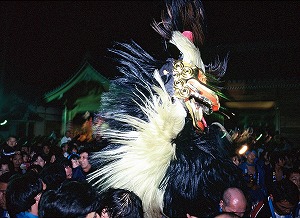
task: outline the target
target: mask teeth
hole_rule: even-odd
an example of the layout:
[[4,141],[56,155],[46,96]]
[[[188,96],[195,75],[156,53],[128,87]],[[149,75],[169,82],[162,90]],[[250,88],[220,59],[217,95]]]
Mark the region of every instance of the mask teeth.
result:
[[200,106],[197,110],[196,108],[196,116],[195,114],[196,120],[202,120],[203,116],[203,112],[201,107]]
[[201,122],[203,123],[204,127],[207,127],[207,124],[205,119],[202,115],[202,119]]

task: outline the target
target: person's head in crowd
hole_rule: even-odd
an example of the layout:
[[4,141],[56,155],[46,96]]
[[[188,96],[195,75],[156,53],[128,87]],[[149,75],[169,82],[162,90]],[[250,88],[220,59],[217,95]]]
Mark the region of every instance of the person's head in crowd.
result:
[[241,161],[241,159],[239,155],[237,154],[235,154],[231,156],[231,159],[233,163],[237,166],[239,166],[239,165]]
[[243,192],[238,188],[234,187],[230,187],[224,191],[222,198],[219,204],[221,213],[222,212],[228,212],[233,213],[237,215],[242,217],[244,214],[246,210],[247,206],[247,200]]
[[69,155],[68,158],[71,162],[72,166],[72,168],[76,168],[76,167],[80,166],[79,159],[80,159],[80,155],[75,153],[73,153]]
[[241,157],[237,150],[236,151],[236,146],[234,146],[230,148],[228,152],[229,154],[229,156],[233,163],[237,166],[239,166],[239,165],[241,161]]
[[264,149],[261,154],[260,157],[260,158],[264,163],[265,164],[269,164],[270,162],[270,156],[271,152],[267,149]]
[[11,178],[8,184],[6,194],[6,199],[7,207],[9,214],[13,217],[37,217],[38,213],[38,205],[43,188],[42,180],[38,178],[38,174],[31,172],[27,172],[27,173],[20,175],[12,177]]
[[43,152],[42,149],[42,143],[43,142],[39,141],[37,142],[36,142],[32,145],[30,151],[31,149],[30,155],[33,156],[34,154],[38,154]]
[[62,153],[64,157],[67,157],[69,153],[68,154],[68,150],[69,146],[67,142],[66,143],[62,143],[61,145]]
[[91,170],[92,166],[89,160],[90,158],[91,152],[89,150],[85,149],[81,149],[79,152],[80,156],[80,158],[79,162],[84,172],[87,173]]
[[17,146],[17,137],[11,135],[11,136],[8,137],[6,141],[6,144],[11,147],[13,148]]
[[57,159],[56,160],[56,155],[54,154],[52,154],[50,158],[50,162],[51,164],[55,163]]
[[299,192],[298,188],[293,182],[286,178],[279,181],[274,182],[274,187],[271,192],[271,197],[275,211],[277,214],[282,215],[290,215],[293,211],[299,200]]
[[272,167],[277,168],[275,167],[283,168],[285,164],[286,160],[285,159],[285,154],[282,152],[278,151],[274,151],[274,153],[273,151],[270,157],[270,160]]
[[42,149],[44,154],[47,155],[49,155],[50,151],[50,143],[48,142],[44,142],[43,145]]
[[65,158],[59,162],[60,164],[61,165],[62,165],[64,169],[66,174],[66,178],[69,179],[73,178],[72,177],[72,165],[71,160],[70,160],[66,158]]
[[10,158],[12,162],[14,167],[14,171],[17,172],[21,172],[21,168],[20,167],[23,162],[23,160],[20,150],[19,152],[15,152],[15,154],[13,154]]
[[100,197],[101,206],[99,211],[98,209],[98,214],[100,214],[102,218],[114,218],[118,217],[123,218],[143,218],[144,216],[143,208],[141,199],[133,192],[125,189],[115,189],[111,188],[101,194],[101,199]]
[[70,130],[67,130],[65,133],[65,137],[67,138],[71,138],[72,136],[72,134]]
[[50,152],[51,154],[50,163],[53,163],[57,161],[58,162],[64,158],[63,153],[61,152],[63,152],[61,147],[57,146],[53,145],[55,146],[51,146],[51,150]]
[[292,168],[287,171],[286,178],[293,182],[293,183],[297,185],[299,191],[300,193],[300,169],[295,167],[293,168]]
[[[241,217],[233,213],[225,212],[223,213],[218,215],[213,218],[239,218]],[[192,216],[191,218],[193,218]]]
[[6,139],[6,143],[3,146],[1,150],[1,157],[10,157],[14,154],[18,147],[17,144],[17,138],[14,136],[10,136]]
[[51,190],[47,191],[42,195],[39,206],[39,217],[47,217],[51,218],[56,217],[76,217],[97,218],[101,217],[95,212],[100,206],[99,195],[97,191],[87,182],[70,181],[65,181],[59,188],[55,190]]
[[78,153],[78,147],[76,143],[72,141],[71,140],[68,144],[68,153],[70,154],[74,153]]
[[245,153],[246,158],[246,162],[250,164],[254,164],[257,156],[257,154],[255,150],[250,150]]
[[53,163],[55,164],[48,165],[43,168],[40,174],[40,177],[45,185],[46,185],[46,190],[54,190],[58,188],[66,179],[66,173],[64,167],[59,163]]
[[2,157],[4,158],[0,158],[0,175],[1,175],[7,172],[13,171],[13,167],[14,169],[12,162],[8,159],[10,158],[6,158]]
[[6,172],[0,176],[0,208],[4,210],[7,210],[6,201],[6,192],[9,181],[13,174],[14,173],[8,172]]
[[31,159],[32,164],[37,165],[41,165],[39,166],[43,167],[45,166],[47,162],[46,163],[46,159],[42,153],[37,153],[33,155],[32,160]]
[[27,172],[32,171],[38,174],[42,171],[43,167],[42,167],[39,165],[32,164],[27,168]]
[[23,159],[23,163],[27,163],[30,162],[30,155],[26,152],[25,151],[21,151],[22,159]]
[[27,152],[25,153],[30,154],[30,146],[27,144],[23,144],[21,147],[21,151],[23,152]]

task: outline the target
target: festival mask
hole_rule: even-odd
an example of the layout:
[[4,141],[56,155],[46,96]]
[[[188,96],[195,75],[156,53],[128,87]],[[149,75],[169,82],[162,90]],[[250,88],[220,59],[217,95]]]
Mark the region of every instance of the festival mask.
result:
[[207,79],[203,71],[197,67],[184,62],[181,60],[177,60],[173,62],[173,73],[174,81],[173,86],[174,90],[174,94],[178,99],[183,99],[186,106],[192,118],[194,127],[202,132],[207,125],[203,116],[203,113],[209,115],[213,112],[219,110],[220,106],[218,97],[215,92],[210,89],[206,86],[207,82]]

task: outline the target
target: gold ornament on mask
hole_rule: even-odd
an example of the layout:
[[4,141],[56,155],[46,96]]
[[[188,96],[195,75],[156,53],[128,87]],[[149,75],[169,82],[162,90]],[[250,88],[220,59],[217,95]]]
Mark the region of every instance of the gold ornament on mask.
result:
[[[173,63],[174,88],[175,92],[175,96],[182,99],[188,98],[190,95],[190,89],[187,84],[187,80],[194,79],[198,80],[200,76],[201,78],[205,78],[205,76],[202,71],[198,68],[194,66],[192,66],[179,60],[178,60]],[[202,81],[206,81],[206,79]]]
[[203,117],[203,113],[208,115],[215,111],[219,110],[220,105],[219,104],[218,96],[210,89],[206,85],[207,81],[206,76],[202,70],[195,66],[185,62],[181,60],[177,60],[173,62],[173,67],[174,85],[173,83],[174,91],[174,95],[178,98],[183,99],[187,108],[189,111],[193,121],[194,126],[198,129],[203,131],[203,130],[206,125],[206,123]]

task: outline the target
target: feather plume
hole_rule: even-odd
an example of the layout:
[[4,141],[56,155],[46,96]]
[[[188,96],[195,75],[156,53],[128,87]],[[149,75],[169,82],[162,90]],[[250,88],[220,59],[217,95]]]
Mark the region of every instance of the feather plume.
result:
[[[138,105],[148,119],[147,122],[141,119],[132,116],[121,114],[115,116],[115,119],[132,127],[133,131],[125,131],[108,129],[104,131],[103,136],[110,139],[111,143],[120,145],[119,148],[112,150],[105,150],[97,153],[92,157],[94,161],[99,162],[96,164],[111,163],[108,165],[104,165],[93,173],[89,175],[88,180],[93,182],[93,184],[99,187],[99,190],[104,191],[110,187],[123,188],[128,189],[136,193],[142,200],[146,217],[158,217],[162,210],[162,197],[163,189],[158,189],[159,185],[164,177],[171,160],[175,159],[175,153],[176,145],[172,143],[174,139],[182,129],[185,123],[186,112],[179,102],[173,102],[163,86],[158,88],[157,86],[152,88],[154,92],[149,100],[145,100],[143,105]],[[155,72],[155,77],[160,85],[163,85],[158,72]]]
[[196,48],[196,46],[181,33],[177,31],[174,31],[171,38],[170,43],[174,44],[181,52],[183,56],[183,61],[191,64],[196,66],[201,69],[205,72],[205,67],[201,58],[200,52],[198,48]]

